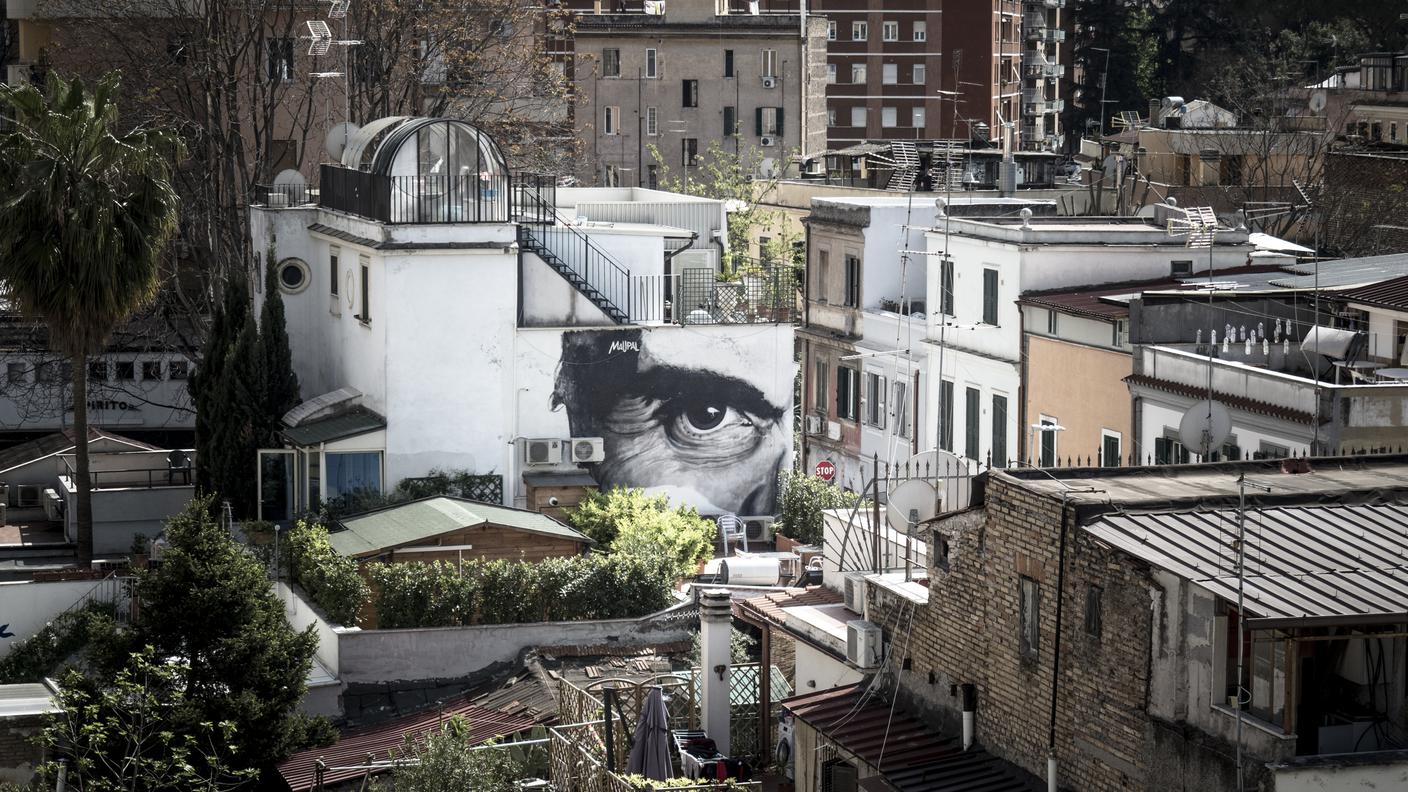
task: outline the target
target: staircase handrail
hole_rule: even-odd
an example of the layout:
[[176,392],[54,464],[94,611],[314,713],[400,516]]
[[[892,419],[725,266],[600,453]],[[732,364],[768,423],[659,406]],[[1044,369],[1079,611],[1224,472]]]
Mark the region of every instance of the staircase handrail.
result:
[[[528,237],[556,256],[600,293],[609,304],[626,316],[630,316],[630,270],[619,263],[609,254],[593,243],[588,235],[583,233],[571,223],[561,222],[556,207],[548,206],[535,196],[524,194],[524,200],[535,202],[544,216],[552,219],[548,221],[520,223],[520,227]],[[570,261],[548,245],[547,234],[535,230],[532,226],[542,226],[546,229],[563,229],[581,246],[584,253],[581,267],[576,266],[576,262]],[[615,294],[610,294],[588,277],[593,257],[614,271],[615,277],[611,278],[616,284]]]

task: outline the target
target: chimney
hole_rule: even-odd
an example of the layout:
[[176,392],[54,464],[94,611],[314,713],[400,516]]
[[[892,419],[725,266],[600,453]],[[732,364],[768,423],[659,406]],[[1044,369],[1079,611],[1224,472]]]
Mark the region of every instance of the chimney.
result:
[[725,756],[730,756],[729,670],[732,626],[731,597],[727,589],[710,589],[702,592],[700,607],[701,632],[702,724],[704,730],[714,742],[718,751]]
[[961,686],[962,700],[962,746],[964,751],[970,750],[975,740],[976,686],[971,683],[966,683]]

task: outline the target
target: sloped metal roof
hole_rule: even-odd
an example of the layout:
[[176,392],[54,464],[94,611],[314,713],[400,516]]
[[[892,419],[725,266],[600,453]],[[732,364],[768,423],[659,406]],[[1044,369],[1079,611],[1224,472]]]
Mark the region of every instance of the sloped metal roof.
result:
[[937,792],[962,789],[966,792],[1025,792],[1041,788],[1029,774],[975,746],[964,752],[959,737],[938,733],[905,712],[876,697],[863,698],[864,685],[854,685],[797,696],[780,702],[783,707],[834,744],[880,770],[888,782],[899,792]]
[[292,445],[306,447],[377,431],[386,427],[385,419],[370,410],[358,407],[344,413],[296,427],[285,427],[280,430],[285,439]]
[[1394,279],[1340,293],[1339,296],[1351,302],[1360,303],[1395,309],[1408,310],[1408,276]]
[[[1408,252],[1383,255],[1317,262],[1302,262],[1285,268],[1299,274],[1270,281],[1273,286],[1292,289],[1310,289],[1318,286],[1323,289],[1334,289],[1369,285],[1408,275]],[[1316,273],[1317,265],[1319,269],[1318,280]]]
[[361,556],[420,542],[447,533],[481,525],[490,524],[524,532],[561,538],[586,544],[592,543],[588,537],[545,514],[449,496],[432,496],[341,519],[342,530],[330,534],[329,541],[335,551],[344,556]]
[[[1246,515],[1245,606],[1251,625],[1274,626],[1278,623],[1319,619],[1344,623],[1408,620],[1408,506],[1392,503],[1374,504],[1286,506],[1249,510]],[[1081,527],[1104,543],[1193,582],[1227,600],[1236,601],[1238,585],[1236,565],[1237,513],[1234,509],[1107,514]]]

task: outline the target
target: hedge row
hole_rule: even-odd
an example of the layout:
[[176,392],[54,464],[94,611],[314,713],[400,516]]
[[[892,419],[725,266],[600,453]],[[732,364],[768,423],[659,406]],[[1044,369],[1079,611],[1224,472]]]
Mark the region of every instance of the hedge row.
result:
[[289,531],[287,542],[288,563],[292,576],[334,622],[345,625],[355,625],[358,613],[369,596],[369,587],[359,573],[355,559],[341,556],[330,545],[326,529],[321,525],[301,520]]

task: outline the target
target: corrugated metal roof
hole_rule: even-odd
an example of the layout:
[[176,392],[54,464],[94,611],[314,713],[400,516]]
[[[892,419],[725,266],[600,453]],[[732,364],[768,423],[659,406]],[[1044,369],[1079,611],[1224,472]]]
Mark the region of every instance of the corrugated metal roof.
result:
[[[454,715],[461,715],[467,723],[468,732],[466,743],[472,746],[527,730],[534,725],[534,719],[474,706],[462,698],[447,702],[444,706],[370,727],[348,731],[332,746],[308,749],[293,755],[278,765],[278,771],[293,792],[300,792],[314,788],[316,763],[320,758],[330,767],[346,767],[364,763],[369,753],[374,760],[388,760],[392,751],[400,751],[408,734],[419,744],[423,742],[427,734]],[[357,770],[329,771],[324,774],[324,784],[329,785],[362,777],[364,772]]]
[[1320,288],[1331,289],[1364,286],[1408,275],[1408,252],[1375,256],[1319,262],[1319,273],[1317,279],[1315,262],[1304,262],[1286,267],[1299,275],[1273,280],[1272,285],[1283,288],[1303,289]]
[[1338,296],[1352,302],[1361,303],[1397,309],[1408,309],[1408,277],[1401,277],[1367,286],[1342,292]]
[[[1278,506],[1246,512],[1246,568],[1244,595],[1248,616],[1269,619],[1343,619],[1401,614],[1408,621],[1408,506],[1393,504]],[[1236,601],[1238,582],[1236,567],[1237,510],[1219,510],[1109,514],[1081,527],[1109,545],[1202,586],[1225,599]]]
[[12,684],[0,685],[0,718],[18,717],[53,713],[62,711],[54,700],[54,692],[43,683],[18,683]]
[[300,426],[281,428],[281,433],[290,444],[297,446],[313,446],[323,443],[377,431],[386,427],[385,419],[368,409],[357,407],[347,412]]
[[897,707],[876,697],[863,700],[863,685],[855,685],[806,694],[782,701],[782,706],[833,743],[879,770],[898,792],[936,792],[961,789],[967,792],[1025,792],[1039,788],[1033,777],[976,746],[965,752],[958,737],[940,734]]
[[343,530],[332,533],[329,540],[334,550],[345,556],[360,556],[422,541],[457,530],[487,524],[590,544],[591,539],[545,514],[449,496],[432,496],[341,519]]

